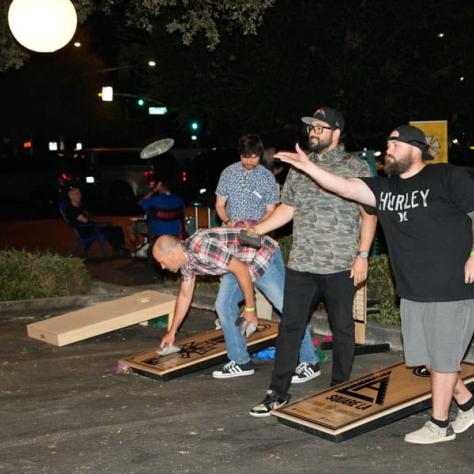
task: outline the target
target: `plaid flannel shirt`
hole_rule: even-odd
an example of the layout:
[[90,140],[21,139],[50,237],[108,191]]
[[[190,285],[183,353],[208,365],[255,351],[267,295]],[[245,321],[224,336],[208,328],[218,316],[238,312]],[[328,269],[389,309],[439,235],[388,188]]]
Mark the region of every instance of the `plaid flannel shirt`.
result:
[[184,241],[184,250],[189,260],[181,268],[181,276],[184,281],[190,279],[197,275],[220,275],[228,273],[228,267],[233,256],[247,265],[253,282],[264,274],[268,267],[271,257],[278,247],[278,243],[269,237],[264,235],[262,246],[258,249],[241,245],[238,238],[241,229],[223,228],[214,228],[210,229],[202,229]]

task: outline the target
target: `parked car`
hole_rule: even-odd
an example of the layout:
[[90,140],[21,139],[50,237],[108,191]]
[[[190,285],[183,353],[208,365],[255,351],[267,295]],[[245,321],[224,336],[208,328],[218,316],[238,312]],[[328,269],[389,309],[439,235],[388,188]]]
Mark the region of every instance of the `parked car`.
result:
[[177,161],[170,152],[157,157],[145,160],[140,158],[140,148],[88,148],[76,153],[74,159],[86,163],[86,169],[82,170],[83,179],[88,176],[95,180],[96,193],[99,197],[104,199],[117,211],[131,212],[137,210],[137,201],[156,183],[157,179],[165,177],[173,182],[179,182],[180,172],[180,167]]
[[100,191],[101,196],[107,199],[110,203],[117,204],[123,204],[135,202],[137,196],[144,194],[149,189],[150,183],[154,178],[154,172],[152,164],[145,160],[141,160],[139,154],[141,149],[135,148],[89,148],[81,151],[75,159],[83,159],[87,165],[90,172],[92,172],[97,180],[97,185]]

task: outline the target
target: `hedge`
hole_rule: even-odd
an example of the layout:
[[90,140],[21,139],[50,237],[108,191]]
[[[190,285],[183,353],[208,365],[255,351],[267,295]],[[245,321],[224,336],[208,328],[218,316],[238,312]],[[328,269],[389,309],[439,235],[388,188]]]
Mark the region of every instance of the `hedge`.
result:
[[44,254],[10,249],[0,250],[0,300],[8,300],[29,299],[64,296],[88,293],[90,282],[89,274],[82,259],[73,257],[64,257],[49,253]]

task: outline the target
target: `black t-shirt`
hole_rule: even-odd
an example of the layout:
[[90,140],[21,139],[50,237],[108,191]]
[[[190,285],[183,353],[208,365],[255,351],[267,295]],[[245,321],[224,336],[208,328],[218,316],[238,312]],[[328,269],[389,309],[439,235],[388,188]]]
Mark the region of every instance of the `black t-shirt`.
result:
[[399,296],[406,299],[420,302],[437,301],[452,301],[474,298],[474,284],[464,284],[464,265],[469,256],[473,246],[472,222],[467,213],[474,211],[474,181],[462,169],[447,164],[427,165],[415,176],[405,179],[399,177],[383,178],[385,177],[361,178],[375,194],[377,213],[386,238],[392,267]]

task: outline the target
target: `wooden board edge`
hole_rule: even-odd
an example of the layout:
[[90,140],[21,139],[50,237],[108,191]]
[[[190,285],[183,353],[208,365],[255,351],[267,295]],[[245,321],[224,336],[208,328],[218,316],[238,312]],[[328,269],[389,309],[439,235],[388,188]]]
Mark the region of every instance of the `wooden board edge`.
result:
[[[371,416],[369,421],[359,420],[336,430],[332,430],[323,426],[315,424],[303,419],[278,410],[271,412],[271,415],[277,417],[278,422],[296,429],[336,442],[344,441],[364,433],[378,428],[399,420],[415,413],[425,410],[431,406],[431,393],[421,396],[399,405],[388,410],[382,411]],[[470,390],[474,389],[474,375],[462,379]],[[381,418],[384,418],[385,423],[380,423]],[[463,362],[473,366],[474,364],[469,362]],[[301,401],[299,400],[293,403]]]
[[[217,365],[226,361],[227,359],[227,351],[219,355],[214,355],[214,357],[209,357],[193,364],[186,364],[177,369],[172,369],[164,371],[158,371],[142,364],[131,361],[125,358],[119,360],[119,363],[129,366],[134,373],[147,377],[161,381],[165,381],[191,373],[200,370]],[[265,341],[260,341],[253,346],[256,351],[270,346],[271,340],[266,339]]]
[[[193,367],[205,362],[219,357],[223,357],[222,361],[226,360],[227,351],[225,350],[204,357],[198,362],[192,361],[182,365],[178,369],[174,368],[163,370],[156,370],[140,362],[126,357],[119,360],[119,362],[129,366],[134,369],[150,372],[162,377],[166,376],[169,372],[175,372],[189,367]],[[272,342],[276,340],[277,334],[273,334],[265,337],[246,346],[253,351],[256,351],[270,346]],[[135,358],[147,354],[154,351],[146,351],[132,357]],[[213,361],[212,365],[215,365]]]

